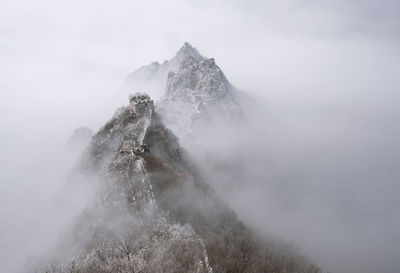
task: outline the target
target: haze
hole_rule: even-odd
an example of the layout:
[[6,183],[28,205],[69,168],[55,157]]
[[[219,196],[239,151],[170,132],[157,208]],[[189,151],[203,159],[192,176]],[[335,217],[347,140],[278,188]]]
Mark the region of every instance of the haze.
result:
[[[262,1],[104,1],[17,1],[3,0],[0,4],[0,203],[0,262],[3,272],[17,272],[29,258],[49,249],[71,218],[79,212],[88,196],[87,191],[71,190],[64,185],[64,177],[73,163],[73,156],[64,152],[65,143],[75,128],[84,125],[95,131],[109,119],[117,108],[127,103],[127,95],[118,91],[126,74],[150,62],[168,60],[186,40],[207,57],[214,57],[233,85],[250,93],[265,103],[266,114],[255,121],[263,125],[253,139],[263,148],[251,150],[242,157],[254,163],[247,173],[266,177],[260,182],[235,181],[229,184],[223,179],[215,179],[213,186],[247,224],[265,234],[276,236],[295,245],[325,270],[340,273],[379,272],[396,273],[400,271],[400,219],[400,169],[399,83],[400,67],[400,3],[394,0],[380,1],[316,1],[310,0]],[[60,201],[60,196],[67,196],[75,202]],[[149,94],[158,99],[164,90]]]

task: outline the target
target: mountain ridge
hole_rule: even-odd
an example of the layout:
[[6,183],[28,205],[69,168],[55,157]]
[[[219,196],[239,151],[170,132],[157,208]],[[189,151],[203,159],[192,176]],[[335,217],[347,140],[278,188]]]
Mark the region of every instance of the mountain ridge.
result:
[[[220,118],[227,122],[237,121],[238,116],[228,117],[239,110],[239,116],[244,115],[232,96],[235,91],[213,59],[204,58],[187,43],[176,55],[183,57],[177,71],[168,73],[166,100],[168,104],[160,102],[158,107],[146,93],[137,93],[129,96],[129,104],[118,109],[110,120],[92,137],[75,170],[71,180],[93,181],[94,199],[77,219],[69,242],[61,241],[58,247],[73,243],[72,255],[45,271],[53,273],[68,273],[159,272],[234,273],[238,272],[319,273],[319,269],[295,252],[275,253],[265,240],[243,224],[234,212],[204,179],[195,162],[182,146],[176,132],[181,133],[178,127],[173,130],[169,129],[167,113],[172,113],[180,123],[183,119],[190,126],[194,125],[207,126]],[[184,111],[183,116],[178,114],[183,104],[196,111]],[[196,123],[200,115],[201,123]]]

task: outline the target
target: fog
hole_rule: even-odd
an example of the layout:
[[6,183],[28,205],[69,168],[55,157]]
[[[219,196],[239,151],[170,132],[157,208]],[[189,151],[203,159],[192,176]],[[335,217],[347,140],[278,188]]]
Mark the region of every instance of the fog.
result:
[[[251,121],[258,124],[250,137],[254,142],[240,159],[251,163],[244,174],[253,177],[233,181],[217,173],[212,181],[219,194],[229,203],[243,221],[264,234],[276,236],[292,243],[324,269],[333,272],[399,272],[400,237],[398,233],[400,206],[399,187],[400,139],[398,95],[400,67],[400,7],[397,1],[314,1],[310,0],[262,1],[149,1],[145,2],[133,1],[15,1],[3,0],[0,4],[0,196],[0,262],[3,272],[17,272],[29,258],[50,249],[60,233],[85,204],[90,190],[79,187],[70,189],[64,179],[73,164],[73,156],[65,151],[65,144],[75,128],[84,125],[96,131],[111,117],[117,107],[126,104],[128,94],[121,93],[120,87],[126,74],[152,61],[169,59],[186,40],[206,56],[214,58],[233,85],[250,93],[265,104],[265,113]],[[163,94],[161,90],[150,94],[156,99]]]

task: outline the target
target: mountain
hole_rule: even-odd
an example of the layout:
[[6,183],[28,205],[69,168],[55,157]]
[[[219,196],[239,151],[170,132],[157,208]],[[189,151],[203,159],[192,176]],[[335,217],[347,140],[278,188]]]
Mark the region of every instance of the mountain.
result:
[[[281,243],[263,238],[242,223],[232,209],[223,201],[206,180],[199,160],[207,161],[214,168],[241,171],[240,165],[252,164],[250,158],[246,163],[239,157],[232,159],[232,163],[220,162],[219,149],[210,149],[195,159],[181,146],[182,138],[202,139],[202,131],[219,145],[230,137],[226,133],[217,138],[209,130],[225,130],[226,126],[234,124],[233,130],[246,123],[247,117],[238,91],[231,85],[213,59],[206,58],[186,42],[172,59],[161,64],[155,63],[142,68],[127,77],[127,85],[139,79],[150,82],[165,79],[165,95],[156,103],[145,93],[130,95],[128,105],[118,109],[113,116],[90,140],[69,179],[77,183],[87,183],[94,196],[76,221],[69,236],[63,236],[53,253],[62,253],[47,263],[52,265],[43,272],[61,273],[164,272],[208,272],[234,273],[238,272],[319,273],[319,269],[292,249]],[[79,130],[87,135],[92,135],[86,130]]]

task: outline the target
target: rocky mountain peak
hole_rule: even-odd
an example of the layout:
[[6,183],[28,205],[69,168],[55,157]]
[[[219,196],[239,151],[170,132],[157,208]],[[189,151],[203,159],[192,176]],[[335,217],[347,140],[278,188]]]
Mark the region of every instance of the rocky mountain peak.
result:
[[[182,96],[195,94],[207,101],[216,99],[225,93],[230,91],[231,87],[222,71],[215,63],[215,59],[203,59],[201,62],[192,57],[187,57],[182,62],[179,68],[175,73],[173,72],[169,73],[167,80],[166,96],[176,96],[174,95]],[[186,89],[184,94],[178,93],[182,89]]]
[[196,48],[192,47],[189,43],[185,42],[183,46],[180,48],[176,54],[171,60],[172,63],[176,63],[178,65],[184,60],[189,57],[193,58],[197,61],[202,61],[204,58],[199,52]]
[[167,77],[169,72],[177,72],[181,66],[182,62],[191,59],[196,62],[200,62],[205,59],[199,52],[198,50],[189,44],[190,43],[185,42],[184,44],[176,53],[172,58],[161,63],[155,61],[149,64],[141,67],[135,71],[127,75],[122,89],[128,92],[131,92],[132,88],[139,89],[143,89],[153,94],[161,94],[165,88]]
[[143,67],[129,75],[125,83],[125,87],[130,89],[137,87],[145,90],[149,90],[154,94],[160,94],[161,98],[157,102],[155,106],[166,124],[170,128],[182,139],[193,134],[195,129],[199,123],[206,126],[217,123],[228,124],[228,121],[243,121],[245,116],[242,105],[238,98],[245,96],[231,85],[221,69],[216,63],[214,58],[207,58],[201,55],[198,50],[188,43],[186,41],[173,58],[161,64],[157,62]]

